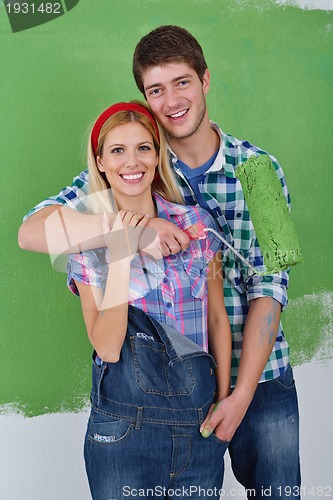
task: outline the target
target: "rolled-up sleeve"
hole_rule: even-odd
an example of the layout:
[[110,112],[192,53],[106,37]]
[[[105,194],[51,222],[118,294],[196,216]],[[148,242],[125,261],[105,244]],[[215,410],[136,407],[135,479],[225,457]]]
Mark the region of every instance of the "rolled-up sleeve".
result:
[[106,281],[108,269],[108,265],[106,259],[106,253],[104,248],[93,250],[68,255],[67,270],[67,285],[70,291],[76,295],[80,295],[76,286],[75,281],[88,285],[104,289]]
[[289,280],[289,271],[282,271],[275,274],[270,274],[265,276],[253,275],[246,280],[246,292],[248,301],[262,297],[272,297],[282,305],[282,311],[285,309],[288,303],[288,297],[287,292]]

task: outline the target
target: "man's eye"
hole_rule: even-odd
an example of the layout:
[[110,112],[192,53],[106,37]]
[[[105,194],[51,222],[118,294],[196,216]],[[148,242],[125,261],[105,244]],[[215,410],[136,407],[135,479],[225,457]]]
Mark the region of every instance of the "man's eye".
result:
[[181,80],[179,83],[180,86],[184,86],[188,84],[189,84],[189,80]]
[[155,96],[159,94],[161,91],[161,89],[155,88],[157,89],[153,89],[148,93],[151,95],[155,95]]

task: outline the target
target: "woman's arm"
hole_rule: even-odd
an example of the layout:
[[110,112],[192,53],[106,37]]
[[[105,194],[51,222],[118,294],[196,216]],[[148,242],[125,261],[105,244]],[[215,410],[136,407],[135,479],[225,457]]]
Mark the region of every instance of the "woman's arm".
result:
[[221,260],[221,252],[218,252],[209,263],[208,282],[208,319],[209,347],[217,365],[216,373],[217,381],[217,399],[218,401],[226,397],[230,394],[231,347],[231,334],[230,325],[226,309],[224,303],[223,282]]
[[127,327],[128,303],[129,280],[131,259],[127,258],[116,263],[110,264],[108,274],[107,283],[104,296],[101,289],[80,283],[81,282],[75,282],[80,294],[81,303],[83,315],[86,326],[89,339],[100,358],[104,361],[114,363],[118,361],[125,336]]
[[[76,282],[80,295],[83,314],[90,342],[101,359],[108,362],[118,362],[127,328],[128,308],[128,297],[131,262],[137,250],[139,237],[143,228],[147,222],[147,217],[142,217],[140,221],[132,212],[122,211],[118,214],[109,238],[106,236],[106,244],[112,239],[112,251],[104,295],[99,288]],[[113,237],[118,233],[118,238]]]

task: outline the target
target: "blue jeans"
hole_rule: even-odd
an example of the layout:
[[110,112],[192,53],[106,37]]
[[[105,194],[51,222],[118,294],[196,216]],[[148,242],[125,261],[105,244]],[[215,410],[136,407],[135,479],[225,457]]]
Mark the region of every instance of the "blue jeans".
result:
[[227,448],[227,443],[221,442],[213,433],[207,440],[199,434],[199,425],[176,425],[142,422],[138,413],[138,418],[132,421],[113,419],[93,412],[89,421],[85,444],[85,457],[87,474],[93,499],[98,500],[145,498],[180,498],[205,499],[212,498],[219,499],[224,470],[224,461],[223,456]]
[[214,374],[215,362],[211,356],[174,330],[151,319],[140,310],[130,307],[127,331],[119,363],[93,363],[93,384],[91,396],[92,408],[85,439],[85,462],[91,493],[94,500],[118,500],[128,498],[187,498],[198,499],[219,498],[224,474],[224,456],[228,443],[220,440],[213,434],[208,438],[203,438],[199,431],[200,425],[204,419],[213,400],[216,387]]
[[237,480],[248,490],[248,498],[267,498],[274,500],[300,499],[300,491],[299,430],[299,421],[297,395],[290,364],[284,373],[276,379],[259,384],[248,410],[242,422],[230,443],[229,448],[233,471]]

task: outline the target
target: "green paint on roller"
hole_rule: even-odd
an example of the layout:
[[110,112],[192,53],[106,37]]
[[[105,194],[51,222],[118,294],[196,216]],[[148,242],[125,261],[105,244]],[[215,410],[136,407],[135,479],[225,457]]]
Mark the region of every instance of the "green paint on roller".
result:
[[249,209],[256,234],[264,259],[264,263],[268,272],[277,272],[301,262],[302,258],[296,233],[285,198],[282,191],[282,186],[270,159],[268,155],[251,156],[246,162],[236,168],[236,175],[241,181],[245,199]]

